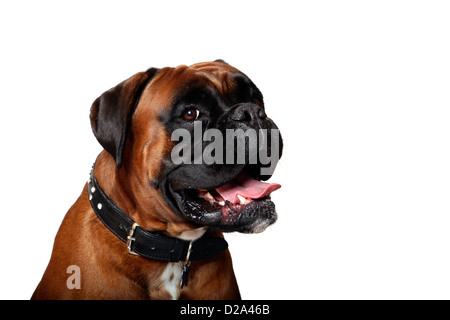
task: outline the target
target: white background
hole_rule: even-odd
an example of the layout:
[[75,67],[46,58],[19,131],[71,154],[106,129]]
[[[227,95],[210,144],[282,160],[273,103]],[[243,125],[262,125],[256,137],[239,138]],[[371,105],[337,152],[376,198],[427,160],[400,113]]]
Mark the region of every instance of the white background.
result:
[[279,221],[264,233],[256,235],[227,234],[242,297],[249,299],[450,299],[450,5],[444,1],[279,1],[162,1],[157,4],[149,1],[2,1],[0,5],[0,98],[1,116],[0,299],[29,299],[41,277],[49,260],[55,234],[65,214],[81,192],[92,164],[101,149],[90,130],[89,106],[101,93],[137,72],[152,67],[176,66],[221,58],[246,73],[263,92],[268,113],[280,127],[285,143],[284,155],[271,181],[280,183],[284,187],[272,195],[279,215]]

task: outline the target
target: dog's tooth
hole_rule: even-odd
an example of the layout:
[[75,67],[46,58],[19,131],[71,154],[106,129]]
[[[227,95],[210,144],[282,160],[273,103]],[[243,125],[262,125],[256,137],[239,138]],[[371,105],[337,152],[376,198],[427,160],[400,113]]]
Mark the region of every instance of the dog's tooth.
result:
[[207,191],[204,195],[207,199],[211,200],[215,200],[213,196],[208,192]]
[[225,205],[225,201],[221,201],[220,200],[219,205],[224,206]]
[[246,202],[246,198],[238,194],[237,196],[241,204],[245,204]]

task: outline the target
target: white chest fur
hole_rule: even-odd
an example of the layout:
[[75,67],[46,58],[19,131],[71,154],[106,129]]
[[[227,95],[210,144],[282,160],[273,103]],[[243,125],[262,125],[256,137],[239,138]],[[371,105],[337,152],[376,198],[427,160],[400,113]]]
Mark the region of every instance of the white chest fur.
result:
[[[161,282],[165,289],[170,295],[173,300],[177,300],[180,295],[180,290],[181,275],[184,262],[178,262],[176,263],[168,263],[164,271],[161,276]],[[199,228],[183,232],[177,237],[181,239],[188,241],[193,241],[199,238],[206,232],[207,228]]]
[[181,261],[176,263],[168,263],[161,277],[162,284],[173,300],[177,300],[180,295],[180,286],[182,267]]

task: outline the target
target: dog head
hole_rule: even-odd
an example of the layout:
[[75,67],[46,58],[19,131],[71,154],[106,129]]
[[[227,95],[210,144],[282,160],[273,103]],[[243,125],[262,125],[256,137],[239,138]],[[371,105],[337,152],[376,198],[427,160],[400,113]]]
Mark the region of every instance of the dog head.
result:
[[260,91],[246,75],[223,61],[219,61],[161,69],[153,68],[135,75],[102,94],[92,105],[90,118],[94,135],[107,152],[114,158],[117,172],[126,179],[127,187],[133,195],[137,210],[161,221],[186,222],[196,227],[203,226],[215,228],[221,231],[260,232],[277,220],[275,208],[269,194],[281,186],[262,182],[270,177],[282,151],[282,140],[277,127],[265,113],[263,97]]

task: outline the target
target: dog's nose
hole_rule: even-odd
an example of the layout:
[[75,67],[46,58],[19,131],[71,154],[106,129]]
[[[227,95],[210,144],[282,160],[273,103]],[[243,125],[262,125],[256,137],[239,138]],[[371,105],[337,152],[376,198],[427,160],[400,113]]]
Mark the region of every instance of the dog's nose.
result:
[[263,119],[267,117],[263,109],[259,106],[255,104],[250,103],[246,103],[239,106],[234,109],[231,113],[230,118],[235,121],[247,122],[256,121],[259,117],[259,119]]

